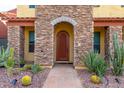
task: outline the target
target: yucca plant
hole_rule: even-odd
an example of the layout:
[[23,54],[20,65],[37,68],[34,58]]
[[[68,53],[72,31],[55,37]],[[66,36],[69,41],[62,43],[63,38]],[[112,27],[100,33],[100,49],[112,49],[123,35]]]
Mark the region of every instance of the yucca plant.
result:
[[123,65],[124,59],[124,42],[121,46],[121,44],[119,44],[118,36],[117,38],[117,34],[116,32],[113,36],[113,49],[114,47],[113,51],[114,49],[113,54],[110,55],[110,59],[112,59],[110,61],[112,68],[111,68],[114,75],[118,76],[123,74],[123,69],[124,63]]
[[104,76],[107,69],[107,65],[105,61],[104,62],[104,58],[100,57],[102,56],[97,53],[97,52],[91,51],[89,52],[81,58],[82,61],[85,65],[90,71],[95,73],[97,75],[102,78]]

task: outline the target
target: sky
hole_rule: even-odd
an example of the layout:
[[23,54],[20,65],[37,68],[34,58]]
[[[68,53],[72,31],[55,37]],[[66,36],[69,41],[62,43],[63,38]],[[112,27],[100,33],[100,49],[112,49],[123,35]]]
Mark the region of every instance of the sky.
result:
[[10,4],[6,5],[2,5],[1,3],[0,8],[0,12],[6,11],[16,8],[16,5],[8,5]]

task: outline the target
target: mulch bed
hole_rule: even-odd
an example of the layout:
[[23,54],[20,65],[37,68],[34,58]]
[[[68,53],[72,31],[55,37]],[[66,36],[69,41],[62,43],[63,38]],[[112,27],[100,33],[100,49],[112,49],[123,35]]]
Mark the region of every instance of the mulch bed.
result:
[[[107,79],[104,78],[103,83],[99,84],[93,84],[90,80],[90,76],[93,74],[87,70],[77,70],[78,75],[81,81],[83,87],[86,88],[124,88],[124,75],[117,77],[112,75],[111,71],[107,71],[106,76],[105,76]],[[119,83],[116,81],[119,80]]]
[[[42,88],[45,81],[50,71],[50,69],[45,69],[42,71],[38,73],[33,75],[31,71],[30,70],[26,71],[21,71],[16,75],[11,76],[11,77],[7,75],[6,70],[5,68],[0,68],[0,88]],[[21,81],[21,79],[24,75],[28,75],[32,77],[32,84],[28,86],[22,86]],[[14,85],[10,82],[14,79],[17,79],[17,81],[16,85]]]

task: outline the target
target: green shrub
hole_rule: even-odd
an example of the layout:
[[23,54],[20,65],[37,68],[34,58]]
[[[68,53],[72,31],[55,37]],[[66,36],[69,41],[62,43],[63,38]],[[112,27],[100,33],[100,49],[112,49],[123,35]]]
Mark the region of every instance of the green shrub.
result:
[[41,71],[42,70],[41,66],[37,64],[33,64],[31,68],[32,73],[35,74]]
[[104,76],[107,69],[107,65],[105,61],[104,62],[104,58],[103,58],[97,53],[93,51],[91,51],[89,52],[81,58],[82,61],[85,65],[90,71],[95,73],[97,75],[102,78]]
[[27,64],[23,67],[27,70],[31,70],[32,64],[28,64],[27,66]]
[[31,70],[32,64],[26,64],[26,66],[25,64],[23,68],[20,68],[20,72],[21,71]]
[[114,53],[110,55],[110,60],[111,58],[110,62],[112,67],[112,71],[114,75],[118,76],[123,74],[123,70],[124,64],[123,65],[124,59],[124,42],[121,46],[119,43],[118,36],[117,38],[117,34],[116,32],[113,36],[113,41]]
[[[14,49],[12,48],[7,47],[7,49],[1,48],[0,51],[0,67],[3,66],[7,66],[5,65],[9,63],[10,65],[10,61],[13,62],[12,60],[14,60]],[[12,64],[13,64],[13,63],[12,62]]]

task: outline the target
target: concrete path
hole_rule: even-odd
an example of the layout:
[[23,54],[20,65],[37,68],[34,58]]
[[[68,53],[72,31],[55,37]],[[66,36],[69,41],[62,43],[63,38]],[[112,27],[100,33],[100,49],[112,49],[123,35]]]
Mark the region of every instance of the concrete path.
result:
[[50,72],[44,84],[43,88],[81,88],[82,87],[81,84],[80,80],[77,75],[77,73],[73,67],[72,64],[56,64]]

